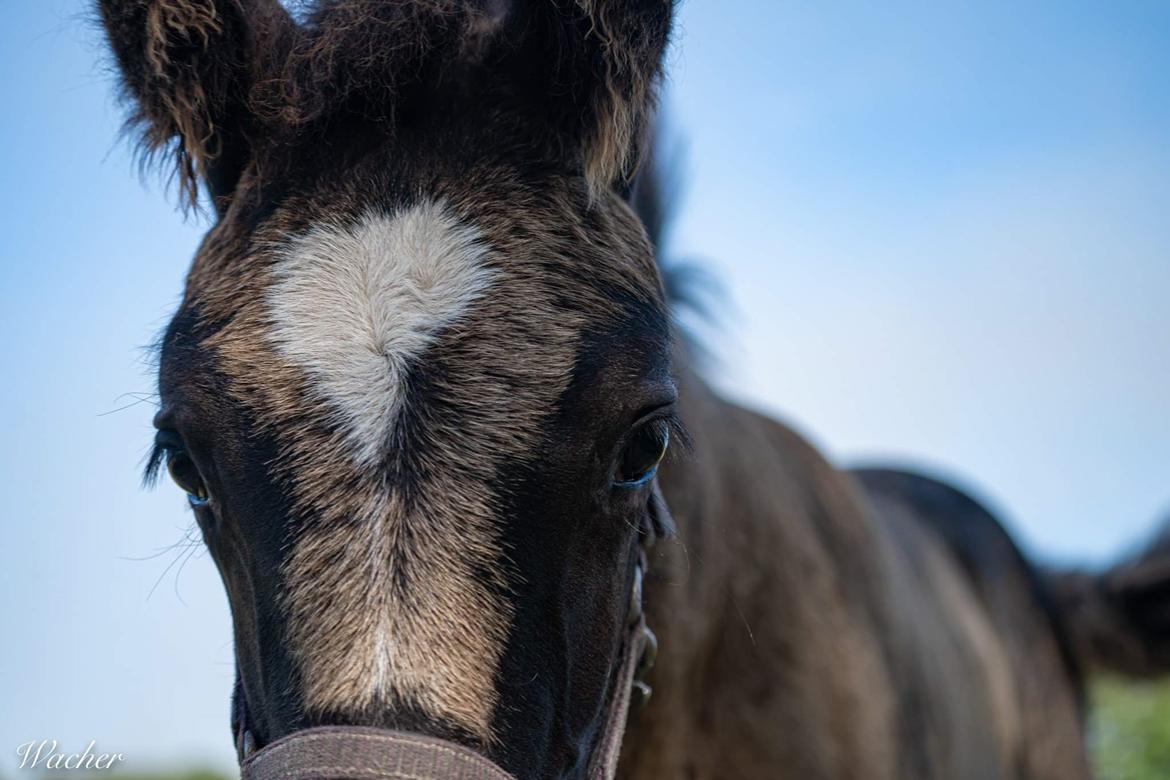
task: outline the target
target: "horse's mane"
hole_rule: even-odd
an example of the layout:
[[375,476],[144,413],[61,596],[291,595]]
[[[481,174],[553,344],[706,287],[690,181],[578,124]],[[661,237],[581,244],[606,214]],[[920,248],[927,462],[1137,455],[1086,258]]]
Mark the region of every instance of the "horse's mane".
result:
[[692,362],[701,367],[711,362],[715,356],[702,332],[710,326],[719,324],[719,312],[727,303],[726,292],[720,280],[701,259],[678,255],[671,247],[672,232],[685,187],[682,183],[685,157],[681,144],[661,116],[655,122],[652,139],[645,154],[645,159],[631,190],[630,203],[643,224],[652,245],[671,311],[681,339]]

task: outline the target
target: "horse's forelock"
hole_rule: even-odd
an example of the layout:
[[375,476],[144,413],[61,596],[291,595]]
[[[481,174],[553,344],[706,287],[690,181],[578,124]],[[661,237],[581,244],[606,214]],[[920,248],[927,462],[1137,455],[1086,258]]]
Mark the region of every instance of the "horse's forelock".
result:
[[254,108],[279,122],[295,125],[310,124],[340,110],[356,110],[366,118],[392,122],[406,88],[429,80],[433,89],[443,72],[480,62],[499,37],[509,6],[504,3],[463,0],[409,0],[405,2],[369,2],[365,0],[333,0],[314,3],[305,14],[305,18],[275,80],[258,86]]
[[186,197],[194,203],[199,179],[205,183],[222,213],[247,169],[271,166],[266,150],[290,148],[298,138],[317,137],[336,128],[352,133],[355,119],[392,138],[403,115],[414,121],[439,109],[440,124],[464,114],[476,117],[460,130],[480,132],[483,145],[508,144],[542,164],[583,175],[594,195],[612,186],[625,186],[633,175],[670,27],[673,0],[579,0],[574,3],[496,0],[324,0],[310,4],[298,22],[275,0],[99,0],[102,16],[132,109],[132,122],[141,127],[146,150],[170,151]]

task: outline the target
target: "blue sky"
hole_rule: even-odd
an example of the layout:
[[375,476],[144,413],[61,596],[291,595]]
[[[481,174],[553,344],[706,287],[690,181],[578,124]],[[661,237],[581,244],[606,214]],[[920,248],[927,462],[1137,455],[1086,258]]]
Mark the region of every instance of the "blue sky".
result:
[[[727,286],[730,303],[712,340],[723,360],[712,376],[727,392],[789,420],[842,463],[891,458],[955,476],[997,506],[1033,555],[1101,563],[1127,548],[1170,509],[1170,5],[1160,2],[800,3],[783,0],[692,0],[684,5],[665,98],[684,153],[685,183],[673,253],[705,258]],[[0,214],[0,325],[5,335],[0,490],[5,543],[0,554],[0,771],[11,768],[16,744],[41,737],[123,751],[138,766],[184,758],[231,764],[226,707],[232,672],[227,608],[214,567],[195,547],[178,577],[174,546],[190,522],[175,490],[140,491],[137,470],[150,436],[151,406],[124,394],[152,391],[143,349],[168,319],[204,224],[182,218],[158,178],[138,179],[130,151],[117,137],[121,116],[81,2],[14,3],[0,32]]]

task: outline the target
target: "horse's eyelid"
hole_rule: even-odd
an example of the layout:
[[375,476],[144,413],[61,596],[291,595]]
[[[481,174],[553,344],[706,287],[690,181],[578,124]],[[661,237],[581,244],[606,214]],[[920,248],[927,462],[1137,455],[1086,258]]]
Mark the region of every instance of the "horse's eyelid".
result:
[[666,423],[670,431],[671,450],[681,449],[683,455],[692,455],[694,450],[692,437],[676,407],[672,407],[661,419]]

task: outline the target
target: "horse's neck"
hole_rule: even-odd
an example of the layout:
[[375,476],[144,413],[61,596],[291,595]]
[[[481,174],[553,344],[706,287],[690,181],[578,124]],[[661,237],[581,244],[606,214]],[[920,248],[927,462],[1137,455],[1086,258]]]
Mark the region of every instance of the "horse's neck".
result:
[[[1030,762],[1053,770],[1044,777],[1079,778],[1088,776],[1079,746],[1080,715],[1058,644],[1045,633],[1052,620],[1023,561],[990,516],[981,519],[912,490],[923,504],[894,502],[893,494],[862,493],[861,482],[835,469],[790,429],[719,398],[689,371],[682,378],[683,416],[694,440],[694,454],[665,464],[660,481],[679,528],[679,539],[660,543],[651,561],[646,596],[648,622],[660,637],[659,665],[649,678],[655,692],[647,710],[634,720],[623,750],[623,777],[847,778],[964,777],[1015,776],[1026,745]],[[982,576],[994,579],[993,614],[935,526],[963,522],[962,545],[978,550]]]
[[[789,567],[800,567],[805,577],[846,575],[842,587],[876,573],[876,550],[880,534],[855,481],[831,465],[813,446],[784,424],[720,397],[697,372],[687,369],[680,380],[682,416],[693,442],[690,453],[677,453],[663,468],[662,483],[665,496],[679,527],[679,537],[663,566],[673,579],[682,576],[695,587],[729,589],[739,601],[778,595],[769,589],[793,584],[783,579],[770,580],[764,575]],[[750,580],[751,565],[758,565],[756,580]],[[859,591],[854,595],[863,603],[871,601]]]
[[[870,681],[883,678],[881,650],[874,638],[883,596],[864,589],[879,579],[866,573],[874,565],[874,530],[852,482],[832,467],[812,447],[785,426],[720,398],[691,370],[680,381],[683,417],[693,440],[693,453],[678,454],[663,467],[660,483],[679,529],[678,539],[660,543],[651,560],[647,602],[650,624],[661,640],[660,664],[652,679],[656,693],[635,731],[636,739],[675,745],[673,751],[632,749],[633,777],[685,776],[685,765],[667,765],[662,762],[718,763],[717,776],[758,776],[756,770],[779,759],[790,761],[825,750],[846,752],[877,767],[887,762],[880,732],[885,691]],[[867,701],[850,701],[840,734],[824,734],[825,707],[836,708],[866,686],[877,692]],[[737,752],[730,767],[718,752],[739,742],[734,736],[766,729],[773,733],[746,741],[771,754]],[[774,735],[778,721],[794,724],[783,740]],[[836,741],[831,746],[817,744],[828,737]]]

